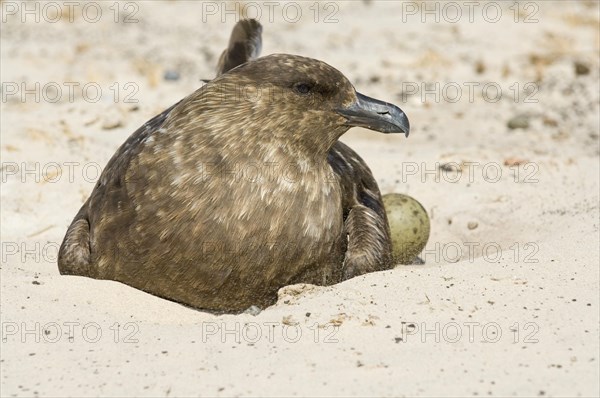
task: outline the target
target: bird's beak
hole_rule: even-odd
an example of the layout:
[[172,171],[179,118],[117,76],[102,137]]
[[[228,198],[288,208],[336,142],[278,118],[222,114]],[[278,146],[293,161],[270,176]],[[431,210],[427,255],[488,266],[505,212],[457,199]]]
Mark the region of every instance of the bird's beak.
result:
[[338,109],[337,112],[347,119],[346,125],[354,127],[355,126],[369,129],[384,133],[404,133],[408,138],[410,127],[408,119],[404,112],[398,107],[392,104],[375,99],[356,92],[357,101],[347,107]]

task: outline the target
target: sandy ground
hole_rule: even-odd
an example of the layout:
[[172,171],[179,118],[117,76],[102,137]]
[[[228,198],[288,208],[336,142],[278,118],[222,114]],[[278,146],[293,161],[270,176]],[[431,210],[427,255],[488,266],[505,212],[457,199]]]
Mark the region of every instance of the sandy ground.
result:
[[[71,11],[62,3],[29,3],[28,14],[20,2],[2,1],[1,206],[1,396],[463,396],[599,396],[599,382],[599,2],[459,2],[461,16],[443,3],[377,2],[267,3],[163,1],[76,4]],[[356,128],[343,137],[370,164],[383,192],[404,192],[422,201],[432,219],[432,233],[421,264],[367,275],[330,287],[294,286],[281,289],[279,302],[258,315],[217,316],[192,310],[115,282],[59,276],[55,253],[71,220],[91,190],[102,167],[126,137],[149,118],[199,87],[201,78],[210,78],[236,18],[235,9],[254,17],[259,10],[264,28],[264,53],[288,52],[321,59],[337,67],[365,94],[399,104],[411,118],[411,137],[387,137]]]

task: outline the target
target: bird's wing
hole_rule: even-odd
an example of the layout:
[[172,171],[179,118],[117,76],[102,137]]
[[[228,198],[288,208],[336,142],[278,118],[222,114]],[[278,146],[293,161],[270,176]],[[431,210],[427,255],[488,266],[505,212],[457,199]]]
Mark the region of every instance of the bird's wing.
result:
[[[132,160],[138,153],[141,147],[140,143],[161,128],[169,114],[179,103],[177,103],[150,120],[133,133],[121,146],[109,161],[103,171],[92,193],[73,220],[67,231],[58,255],[58,264],[61,274],[68,274],[95,277],[100,276],[101,271],[92,266],[93,260],[93,231],[101,222],[108,229],[117,228],[130,213],[128,209],[129,203],[126,177],[126,172]],[[110,211],[100,211],[100,206],[104,210],[119,209],[119,218],[109,219],[117,215]],[[95,215],[100,219],[94,219]]]
[[239,21],[235,26],[232,32],[229,43],[228,48],[224,50],[220,57],[217,68],[217,77],[240,65],[258,57],[262,48],[262,27],[260,23],[253,19]]
[[338,140],[329,152],[328,161],[333,170],[338,176],[342,190],[342,201],[345,232],[348,237],[348,244],[345,257],[343,274],[345,279],[365,273],[389,268],[391,264],[391,242],[389,226],[384,205],[378,185],[365,161],[352,149]]

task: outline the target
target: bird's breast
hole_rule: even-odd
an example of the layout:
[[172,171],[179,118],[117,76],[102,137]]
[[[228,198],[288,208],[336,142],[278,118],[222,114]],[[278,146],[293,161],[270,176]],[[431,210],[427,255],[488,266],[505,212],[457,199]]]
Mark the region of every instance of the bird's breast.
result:
[[244,230],[241,235],[248,237],[254,236],[259,231],[270,238],[320,240],[327,239],[341,230],[342,216],[340,187],[335,175],[326,169],[320,170],[303,168],[291,163],[280,166],[269,163],[260,164],[256,162],[245,168],[240,166],[235,173],[231,173],[226,184],[226,190],[222,192],[224,203],[232,204],[219,210],[219,219],[236,225]]
[[[320,162],[289,155],[283,148],[269,146],[267,152],[262,148],[239,148],[231,142],[218,147],[228,148],[231,153],[200,147],[196,152],[193,143],[171,143],[167,156],[157,157],[154,150],[145,151],[140,160],[146,167],[137,167],[132,170],[142,172],[129,178],[145,188],[136,201],[145,203],[139,209],[138,216],[148,215],[161,233],[160,239],[188,241],[191,236],[199,245],[206,241],[211,248],[217,243],[235,256],[244,257],[244,253],[236,253],[237,248],[260,247],[251,257],[256,260],[264,253],[284,261],[298,255],[301,251],[314,252],[315,257],[330,250],[339,240],[343,224],[341,189],[338,178],[325,159]],[[247,157],[240,157],[239,153],[246,153]],[[230,153],[239,154],[235,158]]]

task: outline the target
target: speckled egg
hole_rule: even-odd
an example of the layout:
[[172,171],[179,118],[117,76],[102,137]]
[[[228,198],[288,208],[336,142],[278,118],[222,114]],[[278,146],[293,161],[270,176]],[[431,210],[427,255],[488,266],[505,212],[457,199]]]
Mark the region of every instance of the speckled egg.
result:
[[395,193],[391,193],[383,196],[383,200],[389,222],[393,247],[392,252],[395,262],[402,264],[411,264],[419,253],[423,250],[428,240],[430,232],[430,221],[426,211],[422,205],[415,199],[407,195]]

